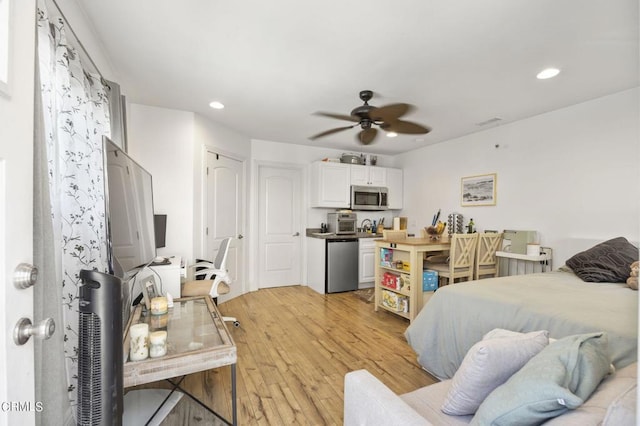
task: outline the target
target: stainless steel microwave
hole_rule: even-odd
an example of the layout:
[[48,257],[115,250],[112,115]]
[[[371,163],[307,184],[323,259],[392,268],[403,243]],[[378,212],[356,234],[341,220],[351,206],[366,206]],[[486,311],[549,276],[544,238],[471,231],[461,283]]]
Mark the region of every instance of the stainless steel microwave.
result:
[[388,189],[385,187],[361,186],[351,185],[351,209],[356,210],[367,210],[376,211],[388,209]]

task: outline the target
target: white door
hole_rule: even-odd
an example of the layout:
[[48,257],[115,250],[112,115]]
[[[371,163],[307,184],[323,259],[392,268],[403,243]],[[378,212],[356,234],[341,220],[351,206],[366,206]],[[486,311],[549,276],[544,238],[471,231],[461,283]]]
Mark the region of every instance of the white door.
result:
[[259,259],[258,288],[264,288],[295,285],[301,284],[301,243],[302,235],[300,213],[300,190],[302,177],[299,169],[280,168],[261,166],[259,170]]
[[207,260],[214,260],[221,242],[225,237],[232,237],[226,265],[233,280],[230,286],[230,293],[219,297],[219,303],[244,294],[243,260],[243,233],[244,215],[243,196],[244,192],[243,162],[208,151],[207,155],[206,198],[205,250]]
[[[12,334],[14,326],[22,316],[33,320],[33,289],[19,290],[13,286],[13,274],[17,265],[22,262],[31,263],[33,256],[32,229],[33,212],[32,208],[33,114],[34,59],[35,33],[34,1],[11,1],[13,9],[9,15],[5,9],[9,1],[3,0],[0,4],[0,27],[12,29],[8,40],[0,36],[0,57],[8,61],[9,85],[0,85],[0,306],[3,312],[0,316],[0,405],[0,425],[27,425],[35,423],[34,379],[34,349],[33,338],[20,347],[14,344]],[[11,21],[7,23],[7,16],[11,16]],[[2,92],[8,90],[10,95]]]

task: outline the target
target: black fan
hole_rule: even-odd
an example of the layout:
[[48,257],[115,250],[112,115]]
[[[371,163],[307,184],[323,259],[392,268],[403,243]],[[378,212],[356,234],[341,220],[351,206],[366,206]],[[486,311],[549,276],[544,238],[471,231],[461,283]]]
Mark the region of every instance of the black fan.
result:
[[388,132],[394,132],[400,134],[425,134],[431,131],[431,128],[415,123],[399,119],[414,109],[411,105],[403,103],[392,104],[380,107],[371,106],[367,103],[373,97],[373,92],[369,90],[362,90],[359,95],[364,104],[352,110],[350,115],[322,112],[317,112],[314,114],[354,122],[357,124],[332,129],[322,132],[309,138],[312,140],[339,132],[345,130],[360,126],[362,130],[357,134],[357,139],[361,144],[368,145],[377,137],[378,129],[374,125]]

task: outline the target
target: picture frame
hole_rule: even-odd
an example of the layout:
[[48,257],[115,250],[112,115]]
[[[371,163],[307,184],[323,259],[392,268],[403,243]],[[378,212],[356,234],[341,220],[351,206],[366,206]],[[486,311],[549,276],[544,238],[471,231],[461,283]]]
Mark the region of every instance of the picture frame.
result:
[[465,207],[476,206],[491,206],[496,205],[497,185],[497,173],[487,174],[461,177],[461,206]]
[[155,279],[153,275],[148,276],[150,277],[146,277],[142,283],[142,287],[143,299],[146,307],[150,310],[151,304],[151,299],[159,296],[160,295],[158,291],[155,283]]

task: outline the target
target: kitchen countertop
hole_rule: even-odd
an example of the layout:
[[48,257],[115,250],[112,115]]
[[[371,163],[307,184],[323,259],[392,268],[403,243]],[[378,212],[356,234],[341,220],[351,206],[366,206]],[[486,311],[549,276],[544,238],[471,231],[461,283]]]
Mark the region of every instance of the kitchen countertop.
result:
[[358,232],[354,234],[342,234],[338,235],[331,233],[320,233],[320,228],[307,228],[306,232],[306,236],[309,237],[328,240],[333,239],[338,239],[351,238],[355,239],[362,238],[382,238],[382,234],[372,233]]

